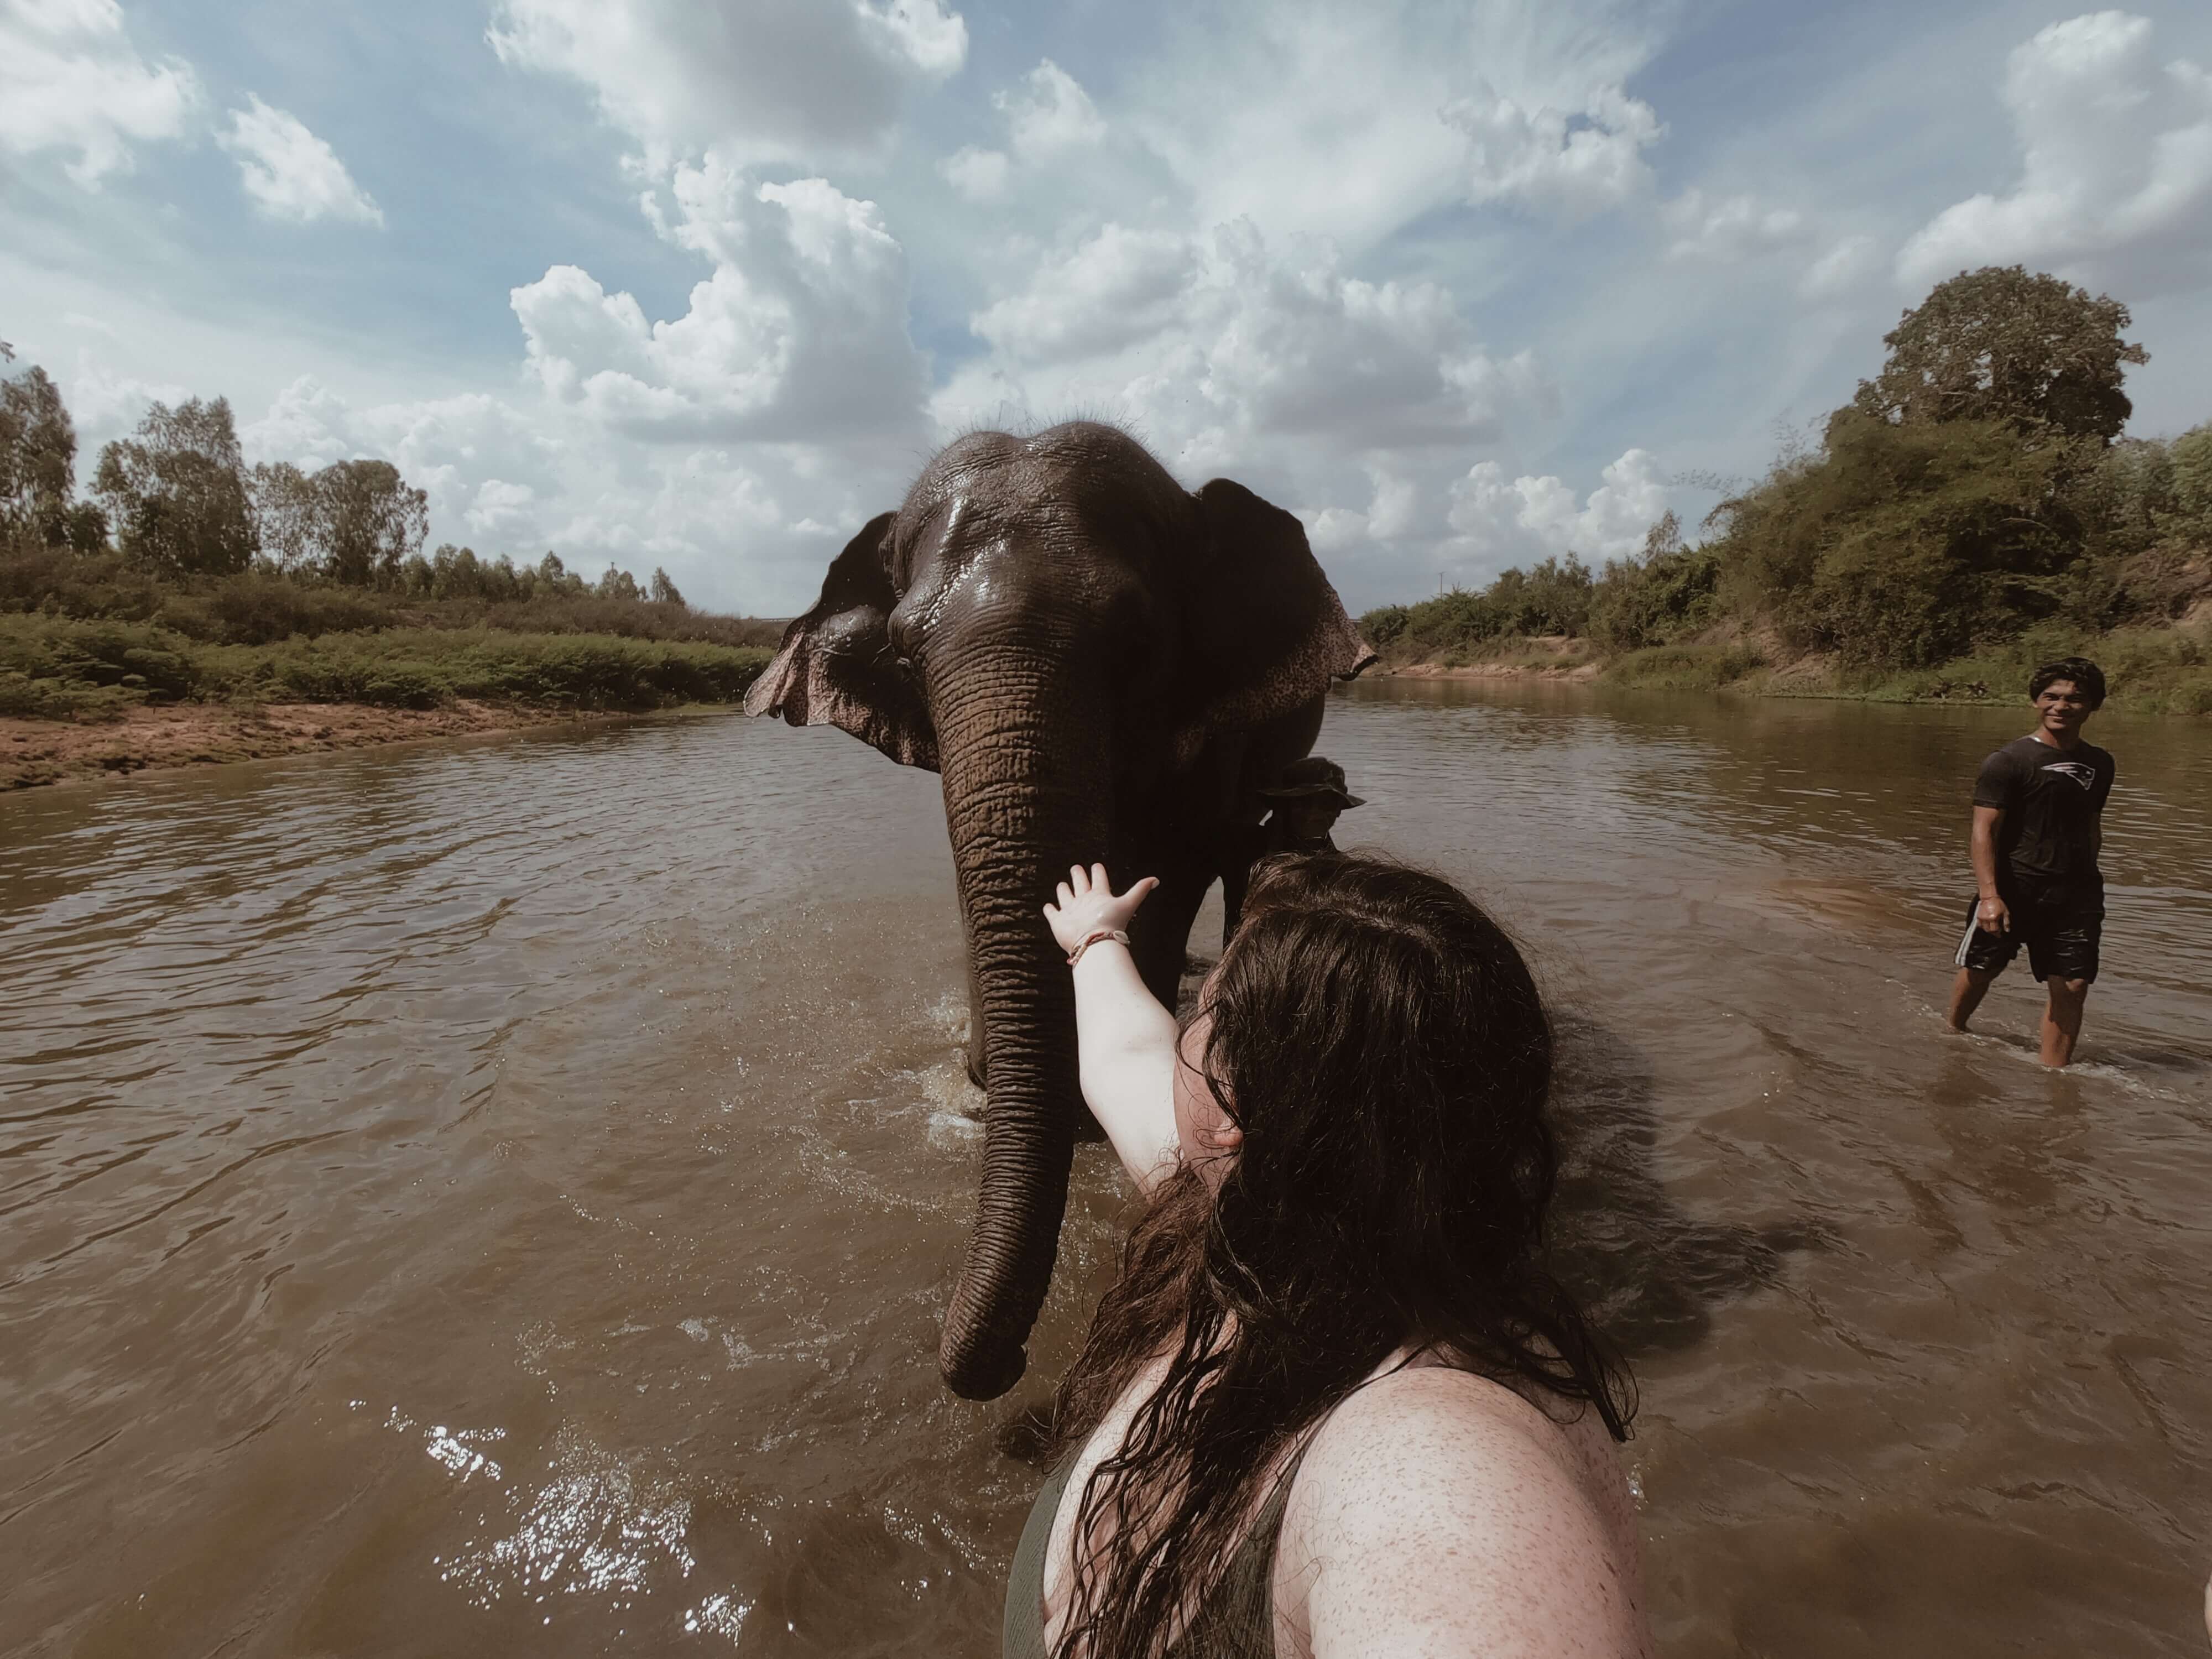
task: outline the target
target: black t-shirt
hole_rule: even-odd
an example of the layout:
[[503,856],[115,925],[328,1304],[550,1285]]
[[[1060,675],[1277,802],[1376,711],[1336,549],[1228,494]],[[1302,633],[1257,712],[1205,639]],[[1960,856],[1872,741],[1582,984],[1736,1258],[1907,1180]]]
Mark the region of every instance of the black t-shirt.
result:
[[2095,845],[2098,818],[2111,793],[2116,766],[2111,752],[2082,741],[2066,751],[2030,736],[2017,739],[1988,756],[1974,785],[1973,805],[2002,809],[1996,849],[1999,877],[2014,874],[2052,879],[2099,879]]

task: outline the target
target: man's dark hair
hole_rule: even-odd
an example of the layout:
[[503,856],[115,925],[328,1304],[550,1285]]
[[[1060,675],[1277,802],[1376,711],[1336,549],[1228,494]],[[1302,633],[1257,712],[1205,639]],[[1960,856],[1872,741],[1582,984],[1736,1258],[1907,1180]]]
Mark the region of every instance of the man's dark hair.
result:
[[2031,701],[2039,696],[2051,684],[2059,681],[2069,681],[2085,696],[2092,710],[2100,707],[2106,696],[2106,683],[2100,668],[2085,658],[2071,657],[2043,665],[2034,672],[2028,684]]

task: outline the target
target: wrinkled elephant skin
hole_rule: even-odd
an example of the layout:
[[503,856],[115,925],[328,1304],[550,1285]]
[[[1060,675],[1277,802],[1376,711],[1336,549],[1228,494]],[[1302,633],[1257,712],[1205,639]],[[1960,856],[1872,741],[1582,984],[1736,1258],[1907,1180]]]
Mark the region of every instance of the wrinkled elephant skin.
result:
[[793,623],[746,704],[749,714],[842,727],[900,763],[939,771],[963,912],[988,1113],[977,1213],[945,1325],[939,1361],[948,1385],[968,1398],[995,1398],[1023,1374],[1025,1341],[1052,1275],[1080,1104],[1071,979],[1040,915],[1060,871],[1103,858],[1119,886],[1148,874],[1162,882],[1133,928],[1133,949],[1147,985],[1172,1007],[1190,926],[1203,896],[1261,815],[1258,790],[1315,742],[1328,686],[1372,661],[1292,516],[1226,479],[1188,493],[1134,441],[1112,427],[1077,422],[1024,439],[991,432],[963,437],[933,459],[898,510],[872,520],[832,562],[817,605]]

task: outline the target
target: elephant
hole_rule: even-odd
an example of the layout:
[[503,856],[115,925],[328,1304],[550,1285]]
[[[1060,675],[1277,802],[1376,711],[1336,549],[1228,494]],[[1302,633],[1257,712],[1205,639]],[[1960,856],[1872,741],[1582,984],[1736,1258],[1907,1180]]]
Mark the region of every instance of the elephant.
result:
[[1072,979],[1041,915],[1055,883],[1073,864],[1104,861],[1118,885],[1150,875],[1160,884],[1132,925],[1130,947],[1147,987],[1174,1008],[1190,927],[1210,884],[1251,853],[1263,786],[1314,744],[1330,683],[1353,677],[1375,659],[1321,568],[1297,518],[1226,478],[1187,492],[1139,443],[1112,425],[1079,420],[1023,436],[981,430],[957,439],[930,460],[898,508],[872,519],[831,562],[816,605],[791,623],[744,704],[748,714],[840,726],[900,763],[939,772],[964,929],[971,1012],[970,1071],[988,1095],[978,1204],[961,1272],[945,1318],[938,1361],[947,1386],[969,1400],[997,1398],[1024,1374],[1026,1341],[1051,1279],[1078,1130],[1091,1127],[1079,1092]]

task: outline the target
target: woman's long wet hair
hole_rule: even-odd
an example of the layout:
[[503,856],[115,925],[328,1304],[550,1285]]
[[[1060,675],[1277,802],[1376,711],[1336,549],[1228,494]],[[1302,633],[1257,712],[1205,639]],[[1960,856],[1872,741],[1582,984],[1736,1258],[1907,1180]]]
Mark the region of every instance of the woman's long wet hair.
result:
[[1615,1438],[1626,1438],[1632,1386],[1541,1260],[1544,1223],[1559,1159],[1546,1109],[1553,1063],[1551,1026],[1530,973],[1512,942],[1470,899],[1438,877],[1376,859],[1326,853],[1272,860],[1256,872],[1240,928],[1206,988],[1205,1077],[1243,1139],[1216,1194],[1187,1167],[1170,1178],[1128,1240],[1121,1279],[1101,1302],[1082,1353],[1060,1389],[1054,1424],[1063,1449],[1081,1444],[1140,1373],[1165,1356],[1166,1374],[1084,1489],[1078,1516],[1074,1601],[1060,1659],[1155,1659],[1223,1580],[1280,1457],[1398,1349],[1425,1352],[1571,1410],[1595,1409]]

